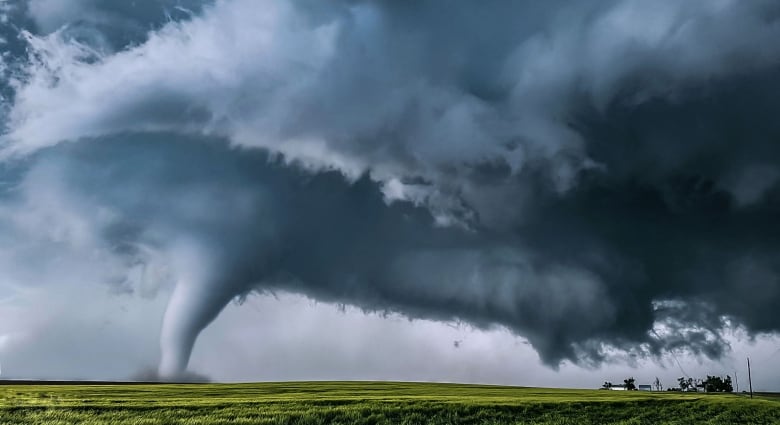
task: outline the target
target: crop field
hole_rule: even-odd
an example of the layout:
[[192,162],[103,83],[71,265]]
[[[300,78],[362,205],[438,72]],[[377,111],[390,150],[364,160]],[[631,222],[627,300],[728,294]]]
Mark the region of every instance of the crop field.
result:
[[780,399],[769,396],[758,396],[752,400],[742,395],[627,392],[528,388],[449,384],[372,382],[288,382],[248,384],[29,385],[0,383],[0,425],[32,424],[98,424],[117,423],[141,425],[174,424],[539,424],[780,424]]

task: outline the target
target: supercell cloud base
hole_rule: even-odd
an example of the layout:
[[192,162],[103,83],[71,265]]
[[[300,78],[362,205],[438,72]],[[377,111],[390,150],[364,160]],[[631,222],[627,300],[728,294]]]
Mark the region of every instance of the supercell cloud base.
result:
[[[774,1],[585,1],[579,2],[491,1],[442,5],[436,1],[138,1],[120,5],[106,1],[29,0],[0,2],[0,118],[0,306],[0,357],[26,359],[18,369],[29,375],[124,377],[149,366],[167,379],[202,372],[223,380],[305,378],[282,360],[297,357],[311,377],[422,379],[506,382],[493,364],[531,358],[536,372],[512,369],[540,384],[593,386],[607,370],[650,364],[666,375],[670,368],[737,368],[746,352],[772,363],[780,321],[780,229],[775,222],[780,206],[780,125],[774,117],[780,97],[780,7]],[[408,348],[407,359],[436,355],[404,368],[371,361],[365,347],[378,336]],[[321,344],[355,366],[283,350],[304,350],[320,320],[342,330]],[[218,354],[236,351],[246,356],[240,371],[222,366]],[[424,341],[440,341],[443,348],[419,350]],[[333,317],[333,305],[346,307]],[[777,375],[765,387],[777,388]]]

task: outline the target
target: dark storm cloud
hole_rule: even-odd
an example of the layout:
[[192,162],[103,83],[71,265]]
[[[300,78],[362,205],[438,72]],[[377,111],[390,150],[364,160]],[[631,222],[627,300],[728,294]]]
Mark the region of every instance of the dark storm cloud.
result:
[[96,48],[118,49],[143,42],[150,31],[158,29],[167,22],[172,21],[185,20],[191,16],[200,12],[204,6],[214,3],[210,0],[136,0],[119,2],[110,0],[29,0],[20,3],[32,25],[27,26],[31,32],[46,34],[56,31],[64,31],[68,37],[91,45]]
[[[321,300],[351,303],[373,311],[400,311],[412,317],[467,320],[483,327],[500,322],[518,331],[535,328],[537,316],[544,315],[550,323],[550,332],[571,334],[591,329],[614,313],[595,275],[567,266],[550,265],[540,268],[527,259],[517,239],[484,231],[477,234],[458,228],[437,228],[427,210],[402,203],[387,206],[377,185],[364,177],[350,184],[337,172],[312,175],[270,160],[265,153],[234,150],[217,141],[206,143],[168,134],[156,135],[145,134],[124,136],[44,150],[28,172],[35,186],[58,186],[88,211],[105,211],[109,220],[93,219],[100,235],[116,254],[144,262],[144,253],[137,250],[143,245],[168,258],[173,273],[181,282],[174,293],[163,333],[167,352],[173,352],[175,367],[181,367],[189,353],[197,333],[233,298],[253,290],[282,290],[299,292]],[[15,199],[20,211],[31,206],[27,199]],[[577,316],[588,314],[592,322],[578,321]]]
[[[644,356],[682,348],[717,358],[727,348],[722,336],[726,328],[740,325],[753,334],[780,330],[777,210],[780,197],[780,126],[772,115],[779,108],[780,8],[774,1],[674,1],[508,2],[452,3],[443,8],[441,2],[263,2],[224,1],[138,39],[139,46],[105,54],[56,33],[28,38],[31,55],[22,57],[2,142],[12,192],[4,202],[4,215],[14,218],[5,233],[16,234],[24,211],[54,202],[66,212],[64,239],[99,246],[126,264],[163,264],[176,284],[162,329],[163,373],[176,374],[184,370],[196,336],[230,300],[254,290],[284,290],[376,311],[397,311],[412,317],[465,321],[485,327],[500,325],[528,338],[547,364],[603,361],[619,350]],[[85,1],[90,13],[160,26],[159,9],[150,15]],[[102,212],[84,220],[83,211]],[[31,15],[40,28],[44,17]]]

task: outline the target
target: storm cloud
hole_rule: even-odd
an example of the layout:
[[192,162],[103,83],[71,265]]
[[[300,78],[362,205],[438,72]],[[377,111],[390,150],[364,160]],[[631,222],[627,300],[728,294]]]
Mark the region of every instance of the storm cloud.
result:
[[[175,284],[162,327],[162,374],[182,374],[198,334],[231,300],[255,291],[286,291],[375,311],[446,321],[460,320],[482,327],[502,326],[527,339],[548,365],[600,363],[625,353],[649,356],[680,349],[717,358],[727,350],[724,330],[741,327],[750,335],[780,331],[779,233],[774,221],[780,203],[780,125],[773,115],[780,105],[780,6],[771,1],[656,1],[510,2],[298,1],[134,2],[134,6],[84,0],[58,12],[55,0],[35,0],[5,8],[4,131],[1,141],[0,236],[12,249],[0,257],[17,281],[56,281],[56,276],[39,277],[62,261],[85,264],[89,279],[105,280],[113,290],[153,294],[159,285]],[[41,249],[57,253],[45,259],[33,254]]]

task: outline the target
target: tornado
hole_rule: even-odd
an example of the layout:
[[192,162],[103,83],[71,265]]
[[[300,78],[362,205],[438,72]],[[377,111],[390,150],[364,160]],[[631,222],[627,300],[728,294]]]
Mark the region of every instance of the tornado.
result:
[[175,380],[183,378],[186,373],[189,360],[198,335],[207,325],[213,321],[231,298],[215,300],[206,287],[191,281],[180,281],[176,286],[170,298],[164,315],[160,338],[161,356],[158,373],[161,379],[168,380]]
[[224,275],[220,278],[216,264],[217,254],[196,242],[189,240],[172,247],[172,264],[177,280],[166,307],[163,318],[160,335],[161,358],[158,368],[158,376],[164,380],[182,380],[187,378],[187,368],[195,343],[200,332],[214,320],[229,301],[237,294],[227,287]]

